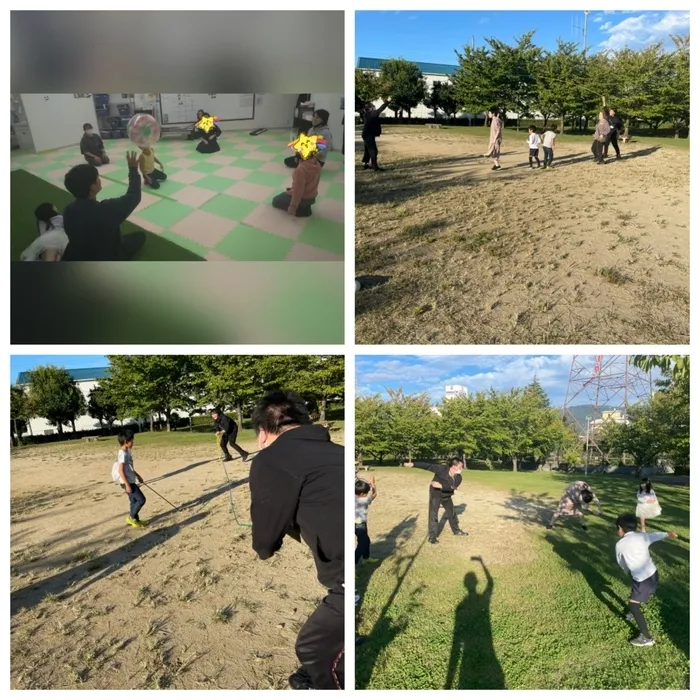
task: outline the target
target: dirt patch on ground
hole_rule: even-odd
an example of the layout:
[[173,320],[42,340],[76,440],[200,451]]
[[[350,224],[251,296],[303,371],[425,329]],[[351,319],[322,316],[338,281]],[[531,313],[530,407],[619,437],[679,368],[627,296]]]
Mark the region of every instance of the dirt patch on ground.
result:
[[416,469],[405,475],[378,469],[371,472],[376,476],[379,497],[369,510],[369,530],[373,545],[372,554],[382,558],[394,555],[401,557],[414,553],[422,547],[422,555],[448,561],[464,560],[473,555],[483,556],[490,565],[516,565],[532,561],[534,556],[532,539],[528,528],[538,526],[535,521],[522,517],[510,507],[507,492],[485,488],[482,484],[468,482],[468,477],[453,497],[461,528],[470,534],[466,537],[454,537],[441,509],[441,534],[437,545],[427,545],[428,525],[428,492],[431,473]]
[[532,171],[527,164],[526,131],[519,136],[508,132],[503,144],[502,171],[493,172],[483,155],[487,142],[484,138],[430,130],[389,128],[379,141],[381,162],[387,172],[358,172],[356,180],[356,276],[368,278],[369,286],[356,295],[357,342],[370,344],[655,343],[687,344],[689,335],[689,153],[683,149],[638,143],[622,144],[623,160],[602,166],[593,164],[589,142],[565,141],[557,147],[553,171]]
[[[65,446],[25,449],[11,460],[11,687],[17,689],[48,688],[117,689],[173,688],[274,689],[286,687],[287,676],[297,668],[294,646],[296,634],[325,592],[317,582],[313,560],[305,546],[287,541],[279,555],[266,562],[259,561],[250,546],[250,529],[237,525],[230,511],[228,485],[214,445],[173,449],[135,448],[136,467],[146,481],[181,510],[175,511],[145,487],[147,502],[141,516],[152,520],[149,529],[127,528],[128,499],[109,477],[116,450],[105,444],[104,450]],[[232,496],[239,520],[249,523],[248,465],[237,460],[226,465],[234,486]],[[332,439],[342,444],[343,436],[335,433]]]

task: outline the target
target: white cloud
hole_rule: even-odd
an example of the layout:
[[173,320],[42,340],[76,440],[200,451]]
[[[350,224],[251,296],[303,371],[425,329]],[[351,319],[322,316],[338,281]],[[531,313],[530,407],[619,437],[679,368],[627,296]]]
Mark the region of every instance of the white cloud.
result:
[[490,19],[486,17],[479,19],[479,24],[485,24],[489,22],[490,20]]
[[603,21],[603,17],[602,15],[598,15],[593,18],[593,22],[595,23],[599,23]]
[[608,36],[600,45],[600,49],[619,50],[627,47],[638,48],[650,43],[660,42],[665,43],[669,42],[669,35],[675,33],[685,33],[690,31],[690,13],[686,11],[670,11],[663,13],[645,13],[632,17],[628,17],[616,23],[608,21],[600,27],[600,31]]

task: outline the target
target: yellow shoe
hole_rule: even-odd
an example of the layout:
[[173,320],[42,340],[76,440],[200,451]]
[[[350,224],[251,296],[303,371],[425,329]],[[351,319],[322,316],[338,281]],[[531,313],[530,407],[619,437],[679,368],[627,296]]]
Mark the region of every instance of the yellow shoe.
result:
[[128,516],[125,521],[127,525],[129,525],[133,527],[137,527],[138,525],[138,521],[129,516]]

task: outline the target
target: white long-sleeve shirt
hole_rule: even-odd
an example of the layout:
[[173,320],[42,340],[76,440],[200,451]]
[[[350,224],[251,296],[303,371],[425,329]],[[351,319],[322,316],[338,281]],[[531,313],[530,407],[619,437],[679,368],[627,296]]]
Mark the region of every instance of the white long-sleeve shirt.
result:
[[649,547],[652,543],[659,541],[668,537],[668,533],[664,532],[649,533],[635,532],[628,532],[616,543],[616,556],[619,566],[625,571],[629,572],[635,581],[642,581],[652,576],[657,570],[650,556]]
[[529,133],[527,141],[530,149],[539,149],[540,143],[540,136],[536,133]]

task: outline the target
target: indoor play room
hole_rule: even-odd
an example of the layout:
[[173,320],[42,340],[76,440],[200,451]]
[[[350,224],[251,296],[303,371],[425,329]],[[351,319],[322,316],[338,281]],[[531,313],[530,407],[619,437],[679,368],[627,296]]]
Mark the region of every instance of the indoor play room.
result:
[[[11,94],[11,260],[62,260],[61,240],[70,249],[74,243],[64,211],[77,198],[66,188],[66,175],[76,166],[93,165],[98,171],[99,189],[93,197],[99,202],[125,196],[129,185],[128,152],[137,152],[141,195],[139,203],[121,224],[122,240],[133,238],[143,242],[129,259],[159,261],[342,261],[344,245],[344,100],[342,94]],[[306,185],[300,207],[288,205],[300,180],[310,141],[321,167],[313,183]],[[297,146],[303,139],[306,152]]]

